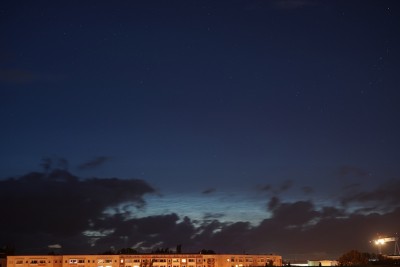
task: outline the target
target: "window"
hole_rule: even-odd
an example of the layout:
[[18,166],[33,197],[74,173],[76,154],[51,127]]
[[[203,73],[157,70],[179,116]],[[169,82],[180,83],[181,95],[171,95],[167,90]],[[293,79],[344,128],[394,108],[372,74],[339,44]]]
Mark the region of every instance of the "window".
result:
[[16,262],[14,263],[19,264],[23,264],[23,260],[16,260]]
[[76,259],[69,259],[69,264],[77,264],[78,260]]

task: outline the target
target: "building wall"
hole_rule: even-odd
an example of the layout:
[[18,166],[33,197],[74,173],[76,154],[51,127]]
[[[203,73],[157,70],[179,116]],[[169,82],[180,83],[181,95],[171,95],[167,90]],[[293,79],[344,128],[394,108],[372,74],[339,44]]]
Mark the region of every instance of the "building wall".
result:
[[20,267],[62,267],[62,256],[42,255],[36,255],[34,256],[7,256],[7,266]]
[[6,267],[6,265],[7,259],[5,258],[0,258],[0,267]]
[[338,262],[335,260],[308,260],[308,266],[338,266]]
[[277,266],[282,266],[282,257],[277,255],[256,255],[222,254],[135,254],[131,255],[53,255],[23,256],[7,256],[7,266],[1,267],[263,267],[272,265]]
[[215,254],[216,266],[214,267],[246,267],[257,266],[261,267],[268,266],[282,266],[282,257],[277,255],[261,255],[255,254],[257,255],[245,254]]

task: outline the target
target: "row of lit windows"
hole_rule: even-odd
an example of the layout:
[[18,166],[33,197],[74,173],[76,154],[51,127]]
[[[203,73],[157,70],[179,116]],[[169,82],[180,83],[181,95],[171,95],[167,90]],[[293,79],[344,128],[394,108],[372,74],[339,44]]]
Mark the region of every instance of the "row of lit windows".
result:
[[[196,260],[194,259],[179,259],[175,258],[173,259],[141,259],[127,259],[126,258],[125,263],[130,263],[135,262],[133,263],[141,262],[145,263],[150,262],[150,261],[154,263],[157,262],[164,263],[162,262],[174,263],[178,263],[181,261],[182,263],[186,263],[187,262],[192,263],[196,262]],[[197,259],[197,263],[198,262],[202,262],[204,260],[200,259]],[[123,262],[122,258],[121,260],[121,264]],[[206,261],[205,259],[204,261]]]
[[[178,263],[181,261],[178,259],[151,259],[153,260],[145,259],[126,259],[125,262],[128,263],[134,262],[135,263],[141,262],[146,263],[151,261],[152,262],[161,262],[159,263],[167,262],[169,263],[174,262]],[[84,264],[86,260],[82,259],[68,259],[70,260],[65,260],[65,263],[72,264]],[[25,263],[34,265],[39,264],[46,264],[46,260],[42,260],[32,259],[34,260],[26,261]],[[114,261],[110,259],[98,259],[97,262],[99,264],[107,263],[111,263]],[[196,260],[194,259],[181,259],[182,264],[187,262],[192,263],[196,262]],[[23,261],[24,260],[17,260],[16,259],[15,264],[19,265],[24,263]],[[94,260],[87,260],[87,263],[96,263],[96,261]],[[198,259],[197,262],[202,262],[202,259]],[[54,259],[54,263],[58,263],[58,261]],[[118,260],[114,260],[115,264]],[[49,265],[52,261],[48,261]],[[59,263],[63,262],[60,259]],[[10,264],[12,264],[12,261],[10,261]],[[123,260],[121,260],[122,264]],[[204,262],[206,261],[205,259]]]
[[[35,264],[33,265],[42,264],[46,264],[46,260],[42,259],[33,259],[29,261],[24,262],[27,264],[29,263],[30,264]],[[16,259],[15,264],[23,264],[23,260],[17,260]],[[48,261],[48,263],[51,263],[51,261]],[[12,263],[12,262],[13,261],[9,262]]]
[[[85,260],[83,259],[70,259],[67,261],[66,259],[65,262],[66,263],[72,264],[85,263]],[[111,259],[97,259],[97,261],[98,264],[108,263],[112,263],[114,261]],[[92,260],[92,263],[95,263],[96,261],[94,260]],[[90,260],[87,260],[87,263],[90,263]],[[114,260],[115,263],[117,263],[117,260]]]
[[[228,257],[227,261],[230,262],[235,262],[235,260],[238,262],[253,262],[253,258],[247,258],[245,259],[241,258],[237,259],[233,258],[229,259]],[[262,259],[258,259],[258,262],[265,262],[265,259],[261,258]],[[271,259],[267,258],[267,262],[268,261]],[[255,261],[257,261],[256,259]]]
[[[138,263],[142,262],[143,263],[153,262],[153,263],[157,262],[162,263],[166,262],[171,263],[180,263],[178,262],[187,263],[185,262],[193,263],[197,260],[193,258],[185,259],[181,259],[175,258],[171,259],[167,259],[125,259],[126,264],[131,262]],[[268,262],[272,259],[269,258],[266,259],[262,258],[257,259],[249,258],[236,258],[232,257],[227,259],[227,262],[262,262],[260,263]],[[30,261],[26,261],[25,264],[37,265],[41,265],[46,264],[46,259],[31,259]],[[65,263],[74,264],[84,264],[86,259],[70,259],[65,261]],[[113,260],[111,259],[97,259],[97,264],[112,264]],[[204,259],[198,258],[196,263],[213,261],[215,259]],[[23,264],[23,260],[15,260],[15,264],[19,265]],[[96,260],[87,260],[87,263],[96,263]],[[58,263],[58,261],[54,259],[54,263]],[[123,263],[124,259],[121,259],[121,263]],[[117,259],[113,261],[117,264]],[[63,261],[59,260],[59,264]],[[52,263],[49,260],[48,263]],[[174,267],[179,265],[174,265]],[[9,262],[12,264],[12,261]],[[171,267],[169,264],[168,267]],[[155,266],[157,265],[152,265]]]
[[[25,261],[26,264],[30,264],[35,265],[46,264],[46,260],[43,260],[33,259],[29,261]],[[74,264],[81,264],[85,263],[85,260],[83,259],[68,259],[70,260],[65,260],[65,263]],[[98,263],[102,264],[103,263],[110,263],[114,262],[110,259],[98,259],[97,262]],[[24,263],[23,260],[17,260],[16,259],[15,264],[20,265]],[[58,262],[57,260],[54,260],[54,263],[58,263]],[[87,263],[90,263],[91,261],[87,259]],[[95,260],[92,260],[92,264],[93,263],[95,263]],[[12,264],[12,260],[8,263]],[[62,262],[60,259],[59,263],[63,263]],[[118,260],[114,260],[115,264],[117,261]],[[48,261],[48,263],[51,263],[51,261]]]

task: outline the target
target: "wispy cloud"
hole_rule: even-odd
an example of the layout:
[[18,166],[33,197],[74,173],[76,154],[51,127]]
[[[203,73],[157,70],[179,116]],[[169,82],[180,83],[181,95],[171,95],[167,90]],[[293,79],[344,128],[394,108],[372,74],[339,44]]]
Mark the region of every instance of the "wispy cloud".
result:
[[217,190],[214,188],[209,188],[204,190],[203,189],[202,194],[210,194],[215,192]]
[[93,169],[103,165],[104,164],[108,161],[110,160],[110,158],[105,156],[99,156],[91,160],[87,161],[83,163],[78,166],[78,169],[83,170]]

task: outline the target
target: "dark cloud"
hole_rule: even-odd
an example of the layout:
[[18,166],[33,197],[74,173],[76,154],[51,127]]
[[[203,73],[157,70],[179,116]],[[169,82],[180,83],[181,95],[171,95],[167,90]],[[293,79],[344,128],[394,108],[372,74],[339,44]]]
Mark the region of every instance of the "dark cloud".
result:
[[274,194],[280,194],[286,191],[287,191],[293,187],[293,181],[291,180],[284,180],[280,185],[276,186],[269,184],[261,186],[259,186],[259,190],[261,191],[270,192]]
[[202,191],[202,194],[210,194],[215,192],[217,190],[214,188],[207,188],[209,189],[204,189],[206,190]]
[[268,210],[272,211],[277,208],[280,203],[280,201],[278,197],[272,197],[268,203]]
[[205,213],[203,217],[204,220],[217,219],[219,219],[225,217],[225,214],[223,213]]
[[306,194],[308,195],[314,193],[314,189],[312,187],[308,186],[304,186],[303,188],[302,186],[302,191]]
[[373,207],[377,212],[383,209],[390,210],[399,206],[400,200],[400,180],[394,180],[385,183],[381,185],[377,188],[367,191],[361,191],[360,187],[352,187],[352,190],[345,191],[343,196],[341,198],[341,203],[346,206],[350,204],[363,204],[364,212],[370,210],[369,208]]
[[272,188],[272,185],[268,184],[268,185],[261,186],[260,189],[260,190],[268,192],[272,190],[273,186]]
[[323,207],[320,212],[321,219],[322,218],[337,218],[345,216],[346,214],[344,210],[338,209],[335,207]]
[[69,164],[68,160],[64,158],[55,156],[51,156],[53,157],[46,157],[42,158],[42,163],[41,161],[40,165],[46,173],[52,169],[57,169],[68,170]]
[[279,192],[284,192],[288,190],[292,187],[293,183],[293,181],[291,180],[287,180],[283,181],[279,188]]
[[97,178],[82,180],[65,170],[56,169],[46,173],[33,172],[17,178],[12,178],[0,181],[0,202],[9,204],[0,206],[0,214],[7,214],[7,219],[0,220],[0,239],[17,244],[28,244],[32,242],[38,243],[43,242],[43,247],[47,244],[57,243],[70,238],[82,238],[82,232],[88,229],[92,222],[102,217],[106,209],[127,202],[133,203],[138,209],[145,205],[143,194],[153,193],[154,189],[144,181],[135,179],[121,179],[115,178],[97,179]]
[[86,170],[95,168],[100,166],[104,164],[111,159],[109,157],[101,156],[100,156],[93,159],[83,163],[78,166],[78,169],[82,170]]
[[283,225],[290,227],[298,226],[299,227],[304,225],[308,223],[317,217],[319,213],[315,211],[313,203],[306,201],[299,201],[294,203],[282,203],[276,206],[272,209],[273,217],[279,221]]

